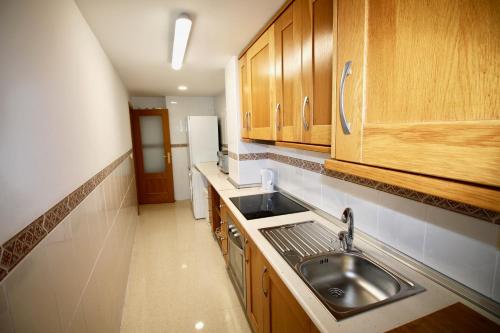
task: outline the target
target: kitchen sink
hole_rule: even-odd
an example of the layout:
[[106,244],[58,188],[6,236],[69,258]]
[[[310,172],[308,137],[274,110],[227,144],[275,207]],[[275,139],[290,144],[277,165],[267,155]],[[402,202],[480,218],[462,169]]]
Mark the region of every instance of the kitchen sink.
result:
[[421,292],[425,289],[358,251],[348,252],[343,251],[336,246],[338,239],[335,234],[317,222],[308,221],[301,223],[270,228],[260,229],[263,234],[298,274],[315,294],[332,313],[337,320],[343,319],[348,317]]
[[348,253],[333,253],[318,256],[307,259],[298,264],[297,270],[299,274],[319,298],[333,311],[337,318],[343,318],[411,295],[424,290],[402,277],[396,275],[363,255]]

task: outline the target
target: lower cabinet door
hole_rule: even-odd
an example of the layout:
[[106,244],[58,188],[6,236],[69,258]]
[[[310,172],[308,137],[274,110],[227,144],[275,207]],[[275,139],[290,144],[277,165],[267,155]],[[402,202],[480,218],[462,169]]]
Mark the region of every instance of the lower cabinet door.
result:
[[315,328],[308,316],[303,310],[288,289],[277,275],[272,269],[267,268],[266,275],[264,279],[264,292],[266,299],[264,310],[264,332],[275,333],[304,333],[313,332]]
[[263,291],[264,278],[265,274],[264,258],[260,252],[253,243],[252,241],[247,239],[245,258],[246,265],[247,315],[254,333],[259,333],[263,332],[263,327],[264,305],[265,299]]

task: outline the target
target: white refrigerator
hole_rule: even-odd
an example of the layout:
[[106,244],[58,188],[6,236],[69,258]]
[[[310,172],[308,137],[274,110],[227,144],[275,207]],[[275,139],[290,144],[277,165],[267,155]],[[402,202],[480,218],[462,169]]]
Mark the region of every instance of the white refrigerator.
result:
[[189,147],[189,179],[193,212],[195,219],[200,219],[207,218],[208,202],[206,195],[207,191],[207,183],[203,176],[195,167],[197,163],[210,161],[217,162],[218,158],[217,153],[219,149],[218,128],[217,116],[187,116],[187,124]]

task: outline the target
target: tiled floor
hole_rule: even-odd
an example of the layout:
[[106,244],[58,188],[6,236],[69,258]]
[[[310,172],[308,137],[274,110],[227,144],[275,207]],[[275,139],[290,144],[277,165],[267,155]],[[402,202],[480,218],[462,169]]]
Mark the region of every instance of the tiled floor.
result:
[[225,269],[224,261],[219,248],[212,236],[207,222],[194,220],[189,201],[181,201],[174,204],[150,205],[141,207],[140,221],[137,227],[135,241],[131,261],[127,294],[124,307],[121,331],[127,332],[251,332],[242,308]]

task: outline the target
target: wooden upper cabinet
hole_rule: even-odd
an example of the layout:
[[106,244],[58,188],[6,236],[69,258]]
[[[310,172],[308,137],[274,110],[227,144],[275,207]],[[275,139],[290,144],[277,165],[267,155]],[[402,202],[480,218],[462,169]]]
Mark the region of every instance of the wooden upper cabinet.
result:
[[274,47],[274,26],[272,26],[262,34],[258,40],[250,47],[246,53],[247,61],[247,77],[249,89],[248,109],[249,115],[249,124],[248,129],[249,137],[253,139],[266,140],[273,140],[275,136],[275,111],[275,69],[274,60],[275,56]]
[[303,133],[302,142],[313,144],[330,145],[332,142],[331,138],[332,126],[332,114],[333,68],[336,39],[336,9],[337,1],[327,0],[295,0],[301,6],[302,50],[302,92],[300,110],[301,123]]
[[276,21],[274,25],[275,37],[275,55],[276,91],[275,120],[276,118],[276,140],[280,141],[297,142],[302,142],[301,122],[300,118],[301,98],[301,30],[300,22],[301,18],[301,12],[300,1],[295,1],[284,11]]
[[341,82],[344,69],[351,61],[351,75],[346,71],[343,96],[339,93],[343,100],[346,126],[342,126],[341,109],[337,113],[335,158],[365,164],[489,185],[500,186],[500,9],[496,0],[432,1],[385,1],[339,0],[338,13],[338,55],[337,82]]
[[239,59],[239,64],[240,86],[240,98],[241,120],[241,138],[249,138],[249,120],[249,96],[250,98],[248,80],[247,59],[246,54]]

